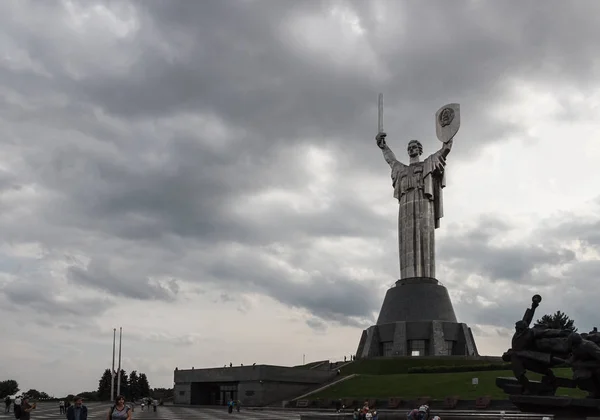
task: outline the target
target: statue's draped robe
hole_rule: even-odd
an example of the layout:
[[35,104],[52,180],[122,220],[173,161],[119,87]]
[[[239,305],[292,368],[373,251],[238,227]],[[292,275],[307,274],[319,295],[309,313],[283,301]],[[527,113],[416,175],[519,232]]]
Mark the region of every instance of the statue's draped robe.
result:
[[445,145],[440,150],[434,153],[421,162],[405,165],[398,161],[391,150],[385,145],[383,149],[383,155],[392,168],[391,176],[394,189],[394,196],[399,202],[399,248],[401,279],[415,277],[428,277],[435,278],[435,241],[434,232],[440,225],[440,219],[443,215],[443,201],[442,190],[445,186],[445,157],[451,148]]

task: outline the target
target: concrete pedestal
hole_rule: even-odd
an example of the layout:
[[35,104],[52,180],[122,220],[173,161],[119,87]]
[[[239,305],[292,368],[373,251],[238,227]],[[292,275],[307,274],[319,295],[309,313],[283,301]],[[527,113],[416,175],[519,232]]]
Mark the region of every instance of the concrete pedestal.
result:
[[447,289],[437,279],[420,277],[399,280],[387,292],[376,324],[363,331],[355,358],[365,358],[383,356],[479,356],[470,328],[465,323],[458,323],[454,311]]

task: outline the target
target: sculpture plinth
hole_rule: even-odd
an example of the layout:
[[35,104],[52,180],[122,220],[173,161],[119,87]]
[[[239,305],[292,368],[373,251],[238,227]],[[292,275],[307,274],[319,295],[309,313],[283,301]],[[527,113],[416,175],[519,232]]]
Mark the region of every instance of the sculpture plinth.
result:
[[420,277],[398,280],[395,285],[387,291],[376,325],[364,330],[356,354],[356,358],[365,358],[385,356],[478,356],[477,348],[470,328],[465,323],[458,323],[454,311],[447,289],[437,279]]
[[435,229],[439,227],[443,212],[442,190],[445,186],[445,173],[446,159],[451,150],[454,136],[460,125],[460,108],[458,104],[450,104],[443,107],[436,113],[436,133],[443,144],[441,149],[420,162],[423,147],[416,139],[408,143],[409,166],[399,162],[385,141],[386,135],[383,131],[383,98],[380,94],[379,105],[379,132],[376,138],[378,147],[382,150],[384,158],[390,166],[394,196],[399,202],[398,241],[399,245],[400,279],[387,292],[376,324],[363,331],[356,355],[357,358],[384,356],[446,356],[450,355],[477,356],[478,352],[470,329],[465,323],[458,323],[447,289],[435,277]]

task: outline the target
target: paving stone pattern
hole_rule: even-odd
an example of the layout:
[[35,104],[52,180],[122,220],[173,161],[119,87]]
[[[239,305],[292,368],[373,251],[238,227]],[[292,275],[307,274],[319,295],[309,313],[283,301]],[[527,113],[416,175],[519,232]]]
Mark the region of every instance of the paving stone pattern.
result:
[[[157,412],[145,410],[141,412],[141,407],[136,406],[131,420],[143,419],[162,420],[220,420],[224,419],[233,420],[300,420],[300,412],[287,412],[279,410],[246,410],[242,409],[239,413],[235,411],[231,414],[228,413],[226,407],[220,408],[197,408],[170,406],[157,407]],[[31,420],[62,420],[66,418],[64,414],[60,414],[59,407],[53,404],[38,404],[38,408],[32,412]],[[105,420],[110,407],[104,403],[88,403],[88,420]],[[15,420],[13,412],[6,414],[2,412],[0,415],[0,420],[10,419]]]

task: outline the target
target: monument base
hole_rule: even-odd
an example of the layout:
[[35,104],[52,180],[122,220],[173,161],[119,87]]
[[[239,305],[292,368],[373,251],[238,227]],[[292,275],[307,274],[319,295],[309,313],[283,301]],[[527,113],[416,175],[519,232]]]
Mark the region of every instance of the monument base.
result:
[[376,324],[363,331],[356,354],[356,358],[365,358],[385,356],[479,356],[471,330],[466,324],[457,322],[452,303],[446,288],[434,278],[410,278],[397,281],[394,287],[390,288],[387,292]]

